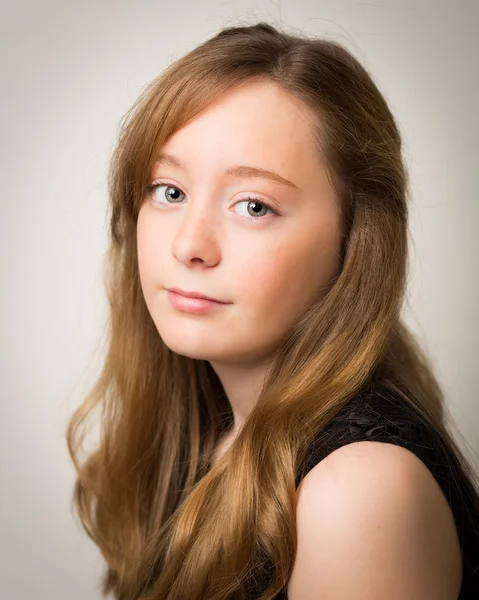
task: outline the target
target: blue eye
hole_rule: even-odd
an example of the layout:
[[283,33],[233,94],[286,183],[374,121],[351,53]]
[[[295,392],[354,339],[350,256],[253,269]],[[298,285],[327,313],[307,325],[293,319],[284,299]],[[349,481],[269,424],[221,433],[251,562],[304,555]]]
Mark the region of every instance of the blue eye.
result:
[[[155,183],[147,186],[147,191],[149,195],[153,197],[153,204],[177,204],[181,203],[181,199],[178,196],[178,192],[180,196],[184,194],[179,188],[168,183],[164,182],[165,183]],[[279,213],[261,199],[249,196],[245,199],[238,201],[235,205],[246,203],[247,207],[248,215],[240,215],[251,220],[255,220],[259,217],[265,216],[268,212],[278,216]],[[156,191],[160,188],[167,188],[167,194],[161,194],[159,200]]]

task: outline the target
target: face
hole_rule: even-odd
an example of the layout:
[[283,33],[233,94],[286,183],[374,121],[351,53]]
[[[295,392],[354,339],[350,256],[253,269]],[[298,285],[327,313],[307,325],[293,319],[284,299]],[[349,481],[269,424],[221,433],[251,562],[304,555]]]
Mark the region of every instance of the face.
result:
[[[312,140],[312,121],[307,109],[271,82],[249,82],[223,96],[173,135],[161,149],[161,153],[175,157],[176,161],[165,159],[157,162],[151,180],[155,186],[147,193],[139,214],[137,226],[139,273],[145,302],[164,344],[179,354],[216,363],[254,363],[272,358],[280,340],[295,323],[313,298],[321,298],[340,269],[342,219],[338,202]],[[189,311],[178,297],[167,292],[170,287],[199,293],[223,301],[204,312]],[[227,170],[240,164],[273,172],[280,176],[273,180],[251,169]]]

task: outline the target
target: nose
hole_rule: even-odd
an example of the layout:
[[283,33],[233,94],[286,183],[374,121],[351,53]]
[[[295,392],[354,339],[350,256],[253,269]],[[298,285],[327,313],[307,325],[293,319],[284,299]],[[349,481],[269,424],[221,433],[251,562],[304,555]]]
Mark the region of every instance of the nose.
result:
[[172,255],[179,261],[189,266],[199,263],[209,267],[213,266],[219,262],[220,258],[220,249],[217,237],[214,233],[218,231],[218,222],[212,216],[212,209],[198,205],[194,206],[190,203],[185,209],[184,214],[181,215],[181,223],[172,243]]

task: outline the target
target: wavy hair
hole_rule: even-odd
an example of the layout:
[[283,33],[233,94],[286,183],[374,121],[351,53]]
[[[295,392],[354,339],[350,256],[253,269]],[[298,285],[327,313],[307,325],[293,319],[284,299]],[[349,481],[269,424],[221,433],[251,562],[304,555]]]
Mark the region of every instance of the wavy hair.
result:
[[[426,355],[401,319],[408,274],[408,200],[410,195],[399,130],[387,103],[365,68],[338,42],[289,33],[263,21],[249,26],[227,27],[173,63],[146,87],[122,120],[109,171],[109,246],[104,265],[104,280],[109,303],[107,350],[99,378],[69,421],[66,438],[77,475],[72,501],[84,528],[100,550],[108,566],[101,584],[104,596],[112,592],[118,600],[226,599],[244,598],[248,581],[259,576],[263,564],[273,564],[272,578],[260,600],[271,600],[289,581],[296,552],[295,481],[302,468],[310,443],[348,401],[374,379],[395,390],[433,425],[454,452],[471,482],[476,474],[448,431],[443,395]],[[270,80],[297,99],[314,117],[312,134],[342,208],[346,226],[340,273],[323,299],[309,306],[296,324],[284,335],[258,400],[228,452],[212,467],[211,460],[219,438],[232,426],[233,414],[224,390],[210,363],[175,354],[162,340],[146,307],[139,278],[136,231],[137,218],[159,151],[172,134],[225,93],[244,82]],[[81,463],[79,457],[88,418],[97,408],[101,411],[99,444]]]

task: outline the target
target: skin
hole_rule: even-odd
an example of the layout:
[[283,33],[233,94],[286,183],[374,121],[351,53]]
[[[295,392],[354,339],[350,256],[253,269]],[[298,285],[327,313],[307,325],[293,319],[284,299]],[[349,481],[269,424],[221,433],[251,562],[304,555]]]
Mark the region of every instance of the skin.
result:
[[296,508],[297,548],[293,569],[287,587],[289,600],[316,600],[321,597],[330,600],[433,600],[457,600],[463,577],[461,549],[453,514],[446,498],[431,472],[414,453],[398,445],[372,441],[361,441],[345,445],[331,453],[308,472],[298,487]]
[[[175,133],[160,150],[181,159],[181,167],[158,161],[152,175],[152,182],[165,184],[147,194],[139,214],[137,228],[139,272],[145,300],[158,331],[167,346],[179,354],[209,361],[223,384],[234,414],[234,427],[228,437],[231,441],[254,406],[280,340],[298,318],[313,297],[322,296],[339,272],[342,240],[342,214],[325,168],[312,140],[312,116],[308,109],[273,83],[254,81],[230,91]],[[165,289],[171,287],[198,292],[230,303],[207,313],[195,314],[179,310],[172,305]],[[247,165],[272,170],[298,187],[285,186],[259,177],[225,175],[226,169],[234,165]],[[247,196],[252,196],[278,212],[274,214],[262,203],[257,216]]]

